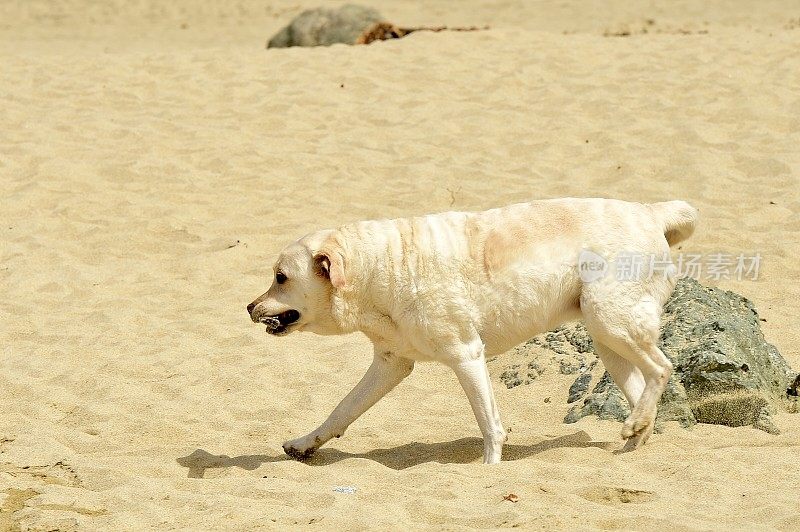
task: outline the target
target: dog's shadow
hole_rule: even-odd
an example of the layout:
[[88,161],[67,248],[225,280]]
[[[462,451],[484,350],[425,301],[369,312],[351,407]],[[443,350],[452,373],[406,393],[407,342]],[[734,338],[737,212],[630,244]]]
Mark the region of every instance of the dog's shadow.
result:
[[[483,442],[480,438],[469,437],[448,442],[432,443],[423,443],[415,442],[394,447],[372,450],[365,453],[350,453],[330,448],[322,448],[304,463],[311,466],[327,466],[346,459],[357,458],[372,460],[392,469],[399,470],[429,462],[460,464],[474,462],[482,456]],[[203,478],[207,469],[238,467],[247,470],[255,470],[265,463],[280,462],[292,459],[282,454],[277,456],[263,455],[245,455],[233,457],[212,454],[200,448],[188,455],[176,459],[178,464],[188,469],[188,478]],[[503,449],[503,461],[514,461],[530,457],[550,449],[561,448],[579,448],[594,447],[612,451],[619,447],[618,443],[593,441],[584,430],[574,433],[527,445],[506,444]]]
[[233,457],[226,455],[218,455],[212,454],[202,449],[197,449],[187,456],[176,458],[178,464],[188,469],[188,478],[203,478],[207,469],[224,469],[232,467],[237,467],[247,470],[255,470],[265,463],[285,461],[289,457],[283,456],[255,455],[245,455]]

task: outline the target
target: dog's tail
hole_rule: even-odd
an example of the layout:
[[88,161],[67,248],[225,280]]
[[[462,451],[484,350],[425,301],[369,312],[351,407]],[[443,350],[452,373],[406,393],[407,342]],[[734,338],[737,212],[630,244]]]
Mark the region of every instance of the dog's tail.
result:
[[693,233],[698,221],[699,214],[698,210],[685,201],[676,200],[651,204],[650,206],[656,216],[661,222],[666,240],[670,246],[674,245],[689,238]]

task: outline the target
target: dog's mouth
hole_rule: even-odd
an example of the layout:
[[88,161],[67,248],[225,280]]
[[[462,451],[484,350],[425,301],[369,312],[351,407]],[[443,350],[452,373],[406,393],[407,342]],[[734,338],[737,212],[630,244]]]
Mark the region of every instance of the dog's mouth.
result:
[[296,310],[292,309],[273,316],[266,316],[259,319],[259,322],[266,325],[266,331],[271,334],[276,335],[280,335],[286,332],[291,325],[297,322],[300,318],[300,313]]

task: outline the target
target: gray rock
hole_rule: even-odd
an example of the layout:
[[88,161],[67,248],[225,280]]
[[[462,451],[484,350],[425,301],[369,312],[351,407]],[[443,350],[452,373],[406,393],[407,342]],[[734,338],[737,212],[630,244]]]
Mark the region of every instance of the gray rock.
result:
[[516,348],[510,357],[524,360],[531,359],[525,364],[514,364],[506,366],[499,377],[509,389],[524,384],[529,384],[539,375],[545,372],[548,367],[557,366],[560,373],[565,375],[581,373],[592,370],[597,363],[596,359],[589,361],[586,354],[593,355],[591,339],[586,331],[576,330],[564,326],[555,330],[536,337]]
[[570,409],[564,419],[565,423],[573,423],[577,421],[581,418],[588,415],[595,415],[602,419],[609,420],[624,421],[630,413],[627,401],[622,393],[613,383],[608,373],[604,372],[600,380],[595,386],[591,393],[579,407],[575,406]]
[[327,46],[337,43],[356,44],[362,36],[371,31],[384,20],[380,13],[373,8],[349,4],[336,9],[318,8],[305,11],[296,17],[268,41],[267,48],[282,48],[296,46]]
[[569,355],[587,353],[594,353],[592,340],[585,328],[579,328],[563,326],[554,330],[535,337],[529,343],[538,346],[547,348],[561,354]]
[[567,403],[572,403],[584,397],[588,392],[592,377],[592,373],[587,372],[580,375],[569,388]]
[[373,8],[349,4],[336,9],[318,8],[305,11],[299,15],[272,37],[267,44],[267,48],[283,48],[295,46],[311,47],[316,46],[327,46],[338,43],[351,45],[362,44],[369,44],[375,41],[400,38],[417,31],[427,31],[432,32],[449,31],[468,32],[489,29],[488,26],[453,27],[439,26],[400,27],[386,20]]
[[500,375],[500,379],[508,389],[511,389],[524,383],[518,372],[519,365],[513,365],[506,368]]
[[501,373],[500,378],[508,389],[524,384],[529,384],[534,381],[537,377],[543,373],[544,369],[540,367],[537,361],[532,360],[523,368],[519,365],[513,365],[508,367]]
[[[681,279],[664,309],[660,341],[660,347],[673,363],[675,370],[661,399],[657,422],[677,421],[685,428],[699,422],[735,426],[752,426],[771,433],[778,432],[770,417],[778,410],[797,412],[800,376],[792,370],[774,346],[766,342],[761,331],[758,314],[750,301],[735,293],[705,286],[692,279]],[[557,363],[559,368],[584,365],[586,371],[581,373],[570,388],[569,403],[584,397],[582,402],[572,406],[565,418],[565,422],[572,423],[588,415],[595,415],[603,419],[623,421],[630,413],[627,401],[605,371],[590,394],[584,396],[594,373],[599,373],[601,365],[594,370],[595,358],[586,365],[586,355],[592,355],[591,340],[583,325],[575,324],[535,337],[526,347],[545,370],[549,366],[540,361],[549,359]],[[541,348],[534,353],[530,346]]]

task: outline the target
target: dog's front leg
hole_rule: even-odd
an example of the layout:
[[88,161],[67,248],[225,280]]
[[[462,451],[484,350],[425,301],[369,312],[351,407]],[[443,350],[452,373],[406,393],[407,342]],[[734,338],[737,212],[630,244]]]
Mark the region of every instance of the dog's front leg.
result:
[[481,431],[484,441],[484,453],[483,460],[485,464],[492,464],[500,462],[503,445],[508,437],[502,426],[495,400],[487,367],[482,343],[478,341],[474,345],[464,346],[464,351],[456,362],[450,364],[467,396]]
[[413,371],[414,362],[376,348],[373,362],[365,374],[352,390],[337,406],[326,420],[317,429],[302,437],[284,443],[283,448],[287,455],[299,460],[307,459],[320,447],[334,437],[340,437],[352,422],[365,412]]

